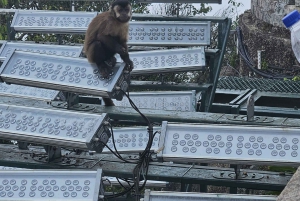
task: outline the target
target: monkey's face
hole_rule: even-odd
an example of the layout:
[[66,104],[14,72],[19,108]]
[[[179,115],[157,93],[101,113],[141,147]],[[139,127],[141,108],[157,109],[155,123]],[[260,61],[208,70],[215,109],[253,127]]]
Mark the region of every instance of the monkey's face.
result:
[[117,20],[123,23],[124,23],[128,22],[131,18],[132,13],[131,11],[131,7],[129,4],[125,6],[119,5],[114,6],[113,9],[114,14]]

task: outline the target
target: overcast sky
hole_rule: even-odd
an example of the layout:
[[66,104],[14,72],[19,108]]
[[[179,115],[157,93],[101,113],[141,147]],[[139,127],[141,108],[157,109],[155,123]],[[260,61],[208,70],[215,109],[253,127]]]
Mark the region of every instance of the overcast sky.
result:
[[[228,1],[229,0],[222,0],[222,4],[207,4],[210,5],[212,7],[212,11],[208,14],[206,15],[208,16],[212,16],[216,14],[218,12],[220,12],[220,10],[224,10],[225,9],[229,6]],[[237,9],[239,15],[243,13],[246,9],[247,10],[251,8],[251,0],[237,0],[235,1],[243,4],[242,6],[238,7],[238,11]],[[158,6],[158,3],[154,3],[148,8],[150,8],[150,12]],[[200,4],[195,4],[194,3],[195,7],[199,7]],[[184,1],[185,0],[181,1],[184,2]]]
[[[212,15],[219,11],[220,10],[227,8],[229,4],[228,5],[228,0],[222,0],[222,4],[209,4],[212,8]],[[237,0],[237,2],[244,4],[238,8],[238,13],[241,14],[246,10],[250,9],[251,7],[251,0]]]

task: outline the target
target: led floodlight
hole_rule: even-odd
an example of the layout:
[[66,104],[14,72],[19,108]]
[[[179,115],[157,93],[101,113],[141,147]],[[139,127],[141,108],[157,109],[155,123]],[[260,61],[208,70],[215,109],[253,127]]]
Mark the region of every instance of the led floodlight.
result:
[[210,22],[183,22],[173,21],[175,22],[167,21],[160,22],[154,21],[131,21],[129,28],[129,36],[128,45],[137,45],[160,46],[191,46],[210,45]]
[[164,148],[158,155],[158,157],[162,157],[164,161],[182,161],[189,162],[193,161],[222,162],[233,164],[238,163],[261,164],[276,165],[274,164],[287,165],[300,165],[299,156],[299,129],[287,128],[262,127],[231,126],[205,125],[173,124],[167,124],[164,121],[159,143],[159,148]]
[[99,73],[96,64],[91,64],[84,58],[79,58],[59,57],[51,55],[40,54],[18,51],[14,51],[5,61],[2,65],[1,70],[1,78],[5,83],[19,84],[28,86],[48,88],[49,89],[58,90],[104,97],[110,97],[119,100],[123,99],[123,94],[119,89],[126,91],[128,86],[130,77],[128,73],[126,75],[123,71],[125,64],[118,63],[111,74],[108,79],[102,78]]
[[19,51],[23,51],[35,53],[39,53],[53,55],[69,57],[79,57],[82,51],[83,47],[84,46],[77,46],[57,45],[51,45],[41,44],[31,43],[11,42],[6,42],[1,46],[0,51],[0,58],[5,58],[11,54],[15,49]]
[[[142,127],[140,128],[118,128],[114,129],[114,138],[116,147],[118,152],[122,153],[129,152],[134,152],[136,153],[144,151],[147,145],[149,138],[149,134],[146,127]],[[161,133],[157,133],[154,137],[152,145],[151,150],[157,150],[158,148],[158,142],[160,134]],[[113,145],[112,138],[110,138],[107,143],[107,146],[111,148],[113,151],[115,150]],[[106,153],[111,152],[106,147],[103,149],[103,153]],[[160,128],[153,128],[153,133],[157,132],[155,131],[160,131]]]
[[[148,92],[150,91],[144,92],[132,92],[131,91],[130,96],[133,101],[138,108],[142,108],[162,110],[169,111],[190,111],[188,112],[196,111],[196,92],[197,91],[194,90],[190,91],[158,91]],[[116,106],[127,107],[131,107],[130,103],[129,103],[128,99],[125,98],[121,101],[116,101],[114,102]],[[104,105],[103,101],[102,100],[102,105]]]
[[[192,70],[200,71],[205,70],[206,63],[205,60],[205,56],[204,47],[199,47],[201,48],[187,49],[160,50],[153,51],[130,52],[130,57],[134,64],[134,68],[131,74],[134,75],[141,75],[155,73],[165,73],[185,71],[194,71]],[[121,62],[121,58],[117,55],[118,61]]]
[[72,111],[35,108],[19,106],[14,106],[2,104],[0,106],[0,138],[5,139],[23,141],[47,145],[59,146],[87,150],[93,150],[100,153],[104,147],[103,143],[106,144],[111,134],[109,130],[105,125],[105,124],[108,119],[107,114],[98,115],[94,114],[90,114]]
[[186,1],[178,0],[137,0],[138,3],[213,3],[222,4],[222,0],[184,0]]
[[227,194],[205,193],[181,192],[177,192],[157,191],[151,191],[147,189],[146,188],[144,199],[141,200],[144,201],[162,201],[160,200],[169,201],[180,201],[184,200],[195,201],[234,201],[234,200],[239,201],[276,201],[277,198],[274,196],[257,195]]
[[97,12],[60,12],[62,11],[54,12],[40,12],[24,10],[16,10],[11,26],[14,30],[19,32],[42,33],[62,33],[67,34],[65,33],[76,34],[84,34],[86,31],[88,26],[91,21],[97,14]]
[[31,87],[19,85],[15,85],[13,84],[9,85],[4,83],[0,83],[0,96],[16,97],[32,99],[45,101],[49,102],[59,97],[60,100],[64,100],[64,97],[62,93],[58,91],[54,90]]
[[27,170],[7,171],[0,171],[0,200],[11,201],[23,201],[27,200],[34,201],[55,201],[62,200],[66,201],[70,200],[87,201],[98,201],[99,197],[99,194],[103,193],[101,189],[101,178],[102,170],[98,169],[97,171],[58,170],[48,171],[50,170],[36,171]]

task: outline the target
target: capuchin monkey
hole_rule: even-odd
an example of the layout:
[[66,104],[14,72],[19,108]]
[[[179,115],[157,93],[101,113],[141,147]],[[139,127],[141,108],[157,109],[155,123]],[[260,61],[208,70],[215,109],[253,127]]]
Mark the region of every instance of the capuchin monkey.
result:
[[[133,63],[129,57],[127,43],[128,39],[128,35],[129,21],[131,19],[132,13],[130,2],[127,0],[115,0],[112,4],[109,10],[98,15],[91,21],[86,32],[84,44],[84,50],[88,60],[91,63],[96,63],[98,67],[100,73],[104,78],[108,77],[116,63],[116,59],[114,56],[116,53],[120,55],[121,59],[126,63],[126,70],[132,71],[133,67]],[[103,98],[103,100],[107,106],[114,106],[113,101],[109,98]]]

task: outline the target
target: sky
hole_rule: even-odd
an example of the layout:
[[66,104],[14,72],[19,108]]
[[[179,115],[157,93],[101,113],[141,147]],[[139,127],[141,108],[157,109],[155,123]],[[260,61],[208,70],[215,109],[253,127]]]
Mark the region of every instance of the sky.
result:
[[[205,16],[212,16],[217,15],[215,14],[221,11],[219,10],[223,10],[225,9],[229,6],[228,1],[230,0],[222,0],[222,4],[207,4],[212,7],[212,11]],[[247,10],[251,8],[251,0],[235,0],[236,2],[241,3],[244,5],[239,6],[237,11],[239,16],[241,14],[246,10]],[[151,7],[150,5],[150,13],[152,9],[155,9],[158,4],[159,3],[153,3]],[[199,7],[200,4],[196,4],[195,2],[194,6],[197,7]],[[184,2],[184,1],[185,0],[181,1]]]
[[[214,15],[214,14],[220,10],[227,8],[229,4],[228,5],[228,0],[222,0],[222,4],[207,4],[210,5],[212,8],[212,10],[210,14]],[[244,4],[238,8],[238,11],[239,15],[243,13],[246,9],[247,10],[251,8],[251,0],[236,0],[236,2]]]

